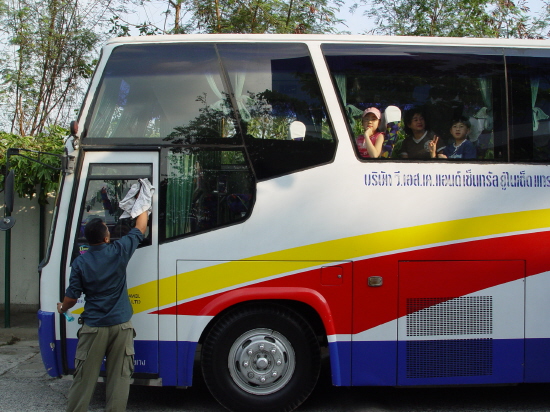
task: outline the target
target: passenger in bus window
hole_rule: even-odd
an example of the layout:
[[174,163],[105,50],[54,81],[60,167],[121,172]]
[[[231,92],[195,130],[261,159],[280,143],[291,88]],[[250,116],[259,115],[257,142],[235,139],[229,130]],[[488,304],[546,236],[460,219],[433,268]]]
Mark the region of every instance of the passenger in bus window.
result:
[[378,130],[380,125],[381,114],[380,110],[374,107],[370,107],[363,112],[362,117],[362,123],[364,131],[364,134],[360,135],[356,138],[356,144],[358,148],[360,156],[363,158],[378,158],[381,153],[384,140],[384,133]]
[[[454,141],[444,148],[443,154],[446,158],[455,159],[476,159],[477,155],[476,148],[472,142],[468,139],[468,135],[470,132],[471,126],[469,120],[465,117],[461,117],[452,121],[452,125],[450,131]],[[430,146],[432,150],[432,156],[434,153],[436,145],[432,143]]]
[[[445,146],[444,142],[440,139],[431,131],[427,130],[426,122],[423,110],[420,108],[413,108],[406,112],[404,116],[404,121],[406,137],[404,140],[400,149],[400,157],[406,159],[430,159],[436,157],[443,157],[442,153]],[[433,140],[435,146],[435,150],[430,149],[430,145]]]

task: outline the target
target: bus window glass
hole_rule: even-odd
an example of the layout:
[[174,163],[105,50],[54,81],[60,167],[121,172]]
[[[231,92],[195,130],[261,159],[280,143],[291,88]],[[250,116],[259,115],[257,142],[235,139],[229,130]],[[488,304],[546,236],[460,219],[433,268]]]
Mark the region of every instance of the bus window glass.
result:
[[253,205],[254,185],[253,176],[245,161],[244,152],[236,150],[199,150],[175,148],[167,151],[163,157],[163,167],[161,187],[161,198],[160,235],[161,240],[169,239],[187,234],[195,233],[244,220],[249,214]]
[[[409,46],[324,45],[323,50],[336,88],[348,120],[350,133],[353,141],[363,133],[361,117],[364,110],[371,107],[377,108],[383,113],[391,105],[400,109],[402,115],[412,108],[421,108],[425,117],[427,129],[433,131],[447,145],[454,142],[450,131],[453,119],[464,117],[471,123],[469,139],[475,146],[477,160],[505,160],[506,134],[503,57],[498,51],[482,50],[466,49],[434,48],[432,53]],[[406,135],[402,118],[389,126],[382,124],[381,128],[386,133],[381,158],[400,158],[401,144]]]
[[89,128],[83,134],[89,138],[158,138],[177,143],[191,143],[199,139],[229,137],[236,135],[232,132],[233,121],[229,120],[232,112],[228,103],[227,93],[221,80],[218,61],[214,45],[208,44],[123,45],[114,49],[106,65],[99,89],[94,100]]
[[246,144],[257,178],[263,179],[328,162],[333,158],[336,146],[332,129],[307,47],[302,44],[271,44],[252,43],[248,44],[218,44],[222,62],[228,76],[235,99],[243,133],[246,137]]
[[[87,223],[95,218],[101,218],[107,226],[112,240],[119,239],[135,226],[135,219],[129,218],[121,218],[123,210],[119,208],[119,203],[125,196],[133,184],[138,183],[138,178],[147,178],[151,181],[151,165],[133,165],[100,164],[91,165],[87,185],[86,193],[83,203],[80,218],[73,259],[79,254],[85,253],[89,246],[84,233],[84,229]],[[151,244],[151,238],[150,229],[148,228],[141,246]],[[143,172],[138,175],[132,174],[136,171]]]
[[531,56],[509,49],[506,54],[512,54],[506,58],[508,73],[510,96],[510,121],[511,125],[510,142],[510,156],[512,161],[527,161],[548,162],[550,158],[550,73],[549,56],[542,58],[543,51],[530,52]]
[[151,165],[137,164],[91,164],[89,171],[89,176],[93,177],[109,175],[113,176],[114,175],[120,176],[121,172],[125,175],[132,176],[138,176],[147,177],[152,175],[152,169]]

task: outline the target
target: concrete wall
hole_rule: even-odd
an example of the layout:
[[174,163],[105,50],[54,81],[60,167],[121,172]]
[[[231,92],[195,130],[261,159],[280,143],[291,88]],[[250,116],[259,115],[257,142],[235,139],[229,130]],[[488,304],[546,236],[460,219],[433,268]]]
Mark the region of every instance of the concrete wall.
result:
[[[39,262],[40,208],[36,199],[22,199],[16,196],[13,215],[16,220],[16,224],[11,230],[11,245],[10,308],[12,312],[25,311],[36,311],[39,306],[39,277],[37,269]],[[0,307],[4,309],[5,297],[5,246],[6,232],[0,230]],[[52,198],[46,208],[46,228],[44,236],[46,246],[51,221],[54,199]],[[0,195],[0,218],[4,217],[4,198],[3,191]]]

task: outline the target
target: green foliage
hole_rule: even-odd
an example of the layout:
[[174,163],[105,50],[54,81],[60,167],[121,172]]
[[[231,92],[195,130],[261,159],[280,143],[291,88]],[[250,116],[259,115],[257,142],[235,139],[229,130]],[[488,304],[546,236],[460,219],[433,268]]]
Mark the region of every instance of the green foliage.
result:
[[201,0],[194,0],[191,4],[193,20],[200,31],[208,33],[330,33],[335,31],[334,27],[339,21],[336,16],[336,12],[344,3],[340,0],[316,0],[312,1],[296,0],[283,1],[279,0],[254,0],[244,1],[226,0],[222,1],[218,0],[209,1]]
[[[150,22],[145,22],[141,24],[133,24],[123,20],[117,15],[110,20],[111,28],[110,33],[115,35],[126,36],[130,35],[131,28],[137,29],[140,35],[197,33],[293,33],[297,34],[310,33],[337,33],[336,27],[342,20],[337,18],[337,14],[340,8],[344,4],[344,0],[211,0],[166,0],[166,17],[164,27],[159,27]],[[139,0],[122,0],[123,3],[144,4]],[[184,17],[187,21],[184,25],[183,21]]]
[[[20,156],[10,156],[10,169],[14,170],[15,176],[15,191],[21,197],[31,197],[38,195],[39,204],[47,204],[47,195],[57,190],[60,172]],[[8,148],[19,148],[50,153],[63,154],[64,146],[64,137],[70,132],[58,126],[54,125],[47,128],[45,132],[32,137],[28,136],[24,137],[17,135],[0,131],[0,162],[1,166],[0,187],[3,191],[6,171],[6,153]],[[40,155],[40,161],[55,168],[61,167],[60,159],[56,156]],[[38,160],[38,155],[34,153],[22,152],[20,154]]]
[[[525,0],[423,0],[360,0],[360,4],[367,6],[367,10],[364,14],[374,19],[377,27],[372,31],[377,34],[424,36],[470,37],[539,38],[544,37],[543,31],[548,27],[548,9],[539,16],[529,15],[530,11]],[[357,8],[359,4],[355,4],[353,8]]]

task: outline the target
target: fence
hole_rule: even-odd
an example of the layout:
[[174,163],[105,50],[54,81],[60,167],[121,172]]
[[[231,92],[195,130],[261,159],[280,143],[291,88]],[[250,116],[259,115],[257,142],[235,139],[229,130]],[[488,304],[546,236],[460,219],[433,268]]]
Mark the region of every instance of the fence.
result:
[[[45,207],[44,216],[41,220],[41,210],[36,198],[31,200],[27,198],[20,198],[16,196],[13,215],[16,220],[15,226],[11,229],[10,302],[11,312],[27,312],[36,311],[39,306],[39,277],[37,269],[40,258],[40,241],[41,225],[43,226],[44,246],[47,242],[53,209],[53,199],[50,200],[50,204]],[[5,308],[5,232],[0,232],[0,308]],[[3,191],[0,195],[0,217],[4,217],[4,194]]]

